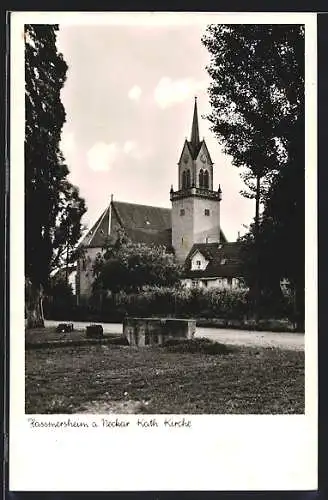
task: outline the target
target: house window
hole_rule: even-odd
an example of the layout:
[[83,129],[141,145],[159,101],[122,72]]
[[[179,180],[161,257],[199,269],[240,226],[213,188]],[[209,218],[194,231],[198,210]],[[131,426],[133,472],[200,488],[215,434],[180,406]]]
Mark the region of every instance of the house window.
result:
[[200,268],[201,264],[201,262],[202,261],[198,260],[196,262],[197,267]]
[[205,216],[210,216],[210,210],[209,209],[205,209],[204,212]]
[[193,280],[192,283],[192,287],[195,288],[199,285],[198,284],[197,280]]
[[185,214],[185,209],[181,208],[183,209],[180,209],[180,216],[184,216]]
[[86,269],[86,261],[84,258],[82,261],[82,270],[85,271]]

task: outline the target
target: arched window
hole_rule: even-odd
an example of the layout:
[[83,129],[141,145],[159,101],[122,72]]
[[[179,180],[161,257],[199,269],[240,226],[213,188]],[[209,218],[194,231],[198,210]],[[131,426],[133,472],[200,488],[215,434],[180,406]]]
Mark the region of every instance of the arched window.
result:
[[205,170],[204,175],[204,186],[207,190],[209,187],[209,174],[207,170]]
[[186,187],[186,171],[184,170],[182,174],[182,189],[185,189]]
[[204,173],[202,168],[199,173],[199,187],[202,188],[204,184]]
[[189,188],[191,184],[190,170],[188,169],[186,173],[186,187]]

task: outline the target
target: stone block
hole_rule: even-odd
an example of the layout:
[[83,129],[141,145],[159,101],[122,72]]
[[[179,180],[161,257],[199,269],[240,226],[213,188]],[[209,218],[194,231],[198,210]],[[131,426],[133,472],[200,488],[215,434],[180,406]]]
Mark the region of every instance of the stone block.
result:
[[168,339],[175,339],[184,340],[193,338],[196,330],[196,320],[188,319],[162,318],[128,318],[123,319],[123,335],[128,341],[129,345],[134,346],[163,345]]
[[59,323],[56,328],[56,332],[63,333],[65,333],[72,332],[74,329],[73,323]]
[[86,334],[87,338],[102,338],[103,336],[103,329],[102,325],[94,324],[95,325],[90,325],[86,327]]

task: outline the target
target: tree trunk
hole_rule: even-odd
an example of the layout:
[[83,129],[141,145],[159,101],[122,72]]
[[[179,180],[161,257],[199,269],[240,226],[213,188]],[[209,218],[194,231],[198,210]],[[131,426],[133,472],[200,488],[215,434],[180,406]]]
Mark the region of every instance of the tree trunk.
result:
[[259,272],[260,274],[259,257],[259,222],[260,200],[260,182],[261,178],[260,175],[257,175],[256,180],[256,199],[255,222],[255,246],[256,264],[255,271],[254,294],[254,318],[257,324],[259,319],[260,299],[260,279]]
[[43,328],[44,326],[43,305],[42,307],[43,296],[43,292],[42,287],[36,287],[29,283],[25,292],[25,310],[26,324],[26,328],[30,329],[33,328]]

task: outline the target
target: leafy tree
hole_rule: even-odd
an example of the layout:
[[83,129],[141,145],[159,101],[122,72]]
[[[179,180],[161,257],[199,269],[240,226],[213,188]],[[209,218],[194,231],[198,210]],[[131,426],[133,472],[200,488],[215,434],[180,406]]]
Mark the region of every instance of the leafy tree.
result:
[[50,273],[53,268],[62,265],[68,254],[73,258],[72,249],[81,235],[81,225],[80,220],[86,209],[84,200],[80,198],[78,189],[70,184],[67,178],[69,171],[59,147],[62,127],[65,121],[65,111],[60,99],[60,92],[65,82],[67,67],[62,55],[57,52],[56,41],[57,25],[25,25],[25,110],[26,114],[25,137],[25,264],[26,286],[29,291],[26,295],[26,311],[28,327],[43,326],[42,303],[42,296],[48,285]]
[[145,286],[172,286],[178,282],[181,274],[181,268],[175,259],[174,255],[167,252],[166,248],[161,246],[148,246],[142,243],[134,243],[123,236],[119,236],[115,244],[107,248],[103,255],[98,255],[94,267],[95,282],[93,286],[95,295],[107,294],[108,291],[114,294],[122,290],[128,292],[136,292],[141,290]]
[[[276,281],[282,276],[294,279],[300,293],[304,295],[304,280],[302,276],[304,265],[302,254],[304,247],[304,28],[300,25],[210,25],[202,41],[212,57],[207,70],[212,79],[209,91],[212,112],[208,117],[213,131],[227,154],[231,155],[233,166],[242,167],[242,175],[247,189],[241,194],[256,199],[255,221],[250,239],[256,263],[253,286],[257,295],[259,290],[260,262],[264,246],[259,243],[260,223],[260,202],[263,203],[264,213],[262,235],[267,234],[270,225],[271,257],[280,256]],[[297,268],[292,258],[298,251]],[[285,238],[287,234],[290,247],[286,250]]]

